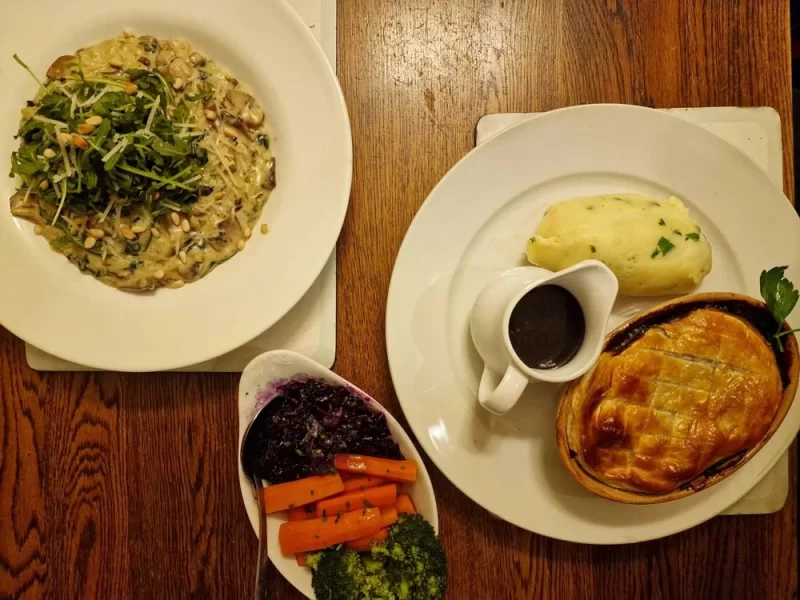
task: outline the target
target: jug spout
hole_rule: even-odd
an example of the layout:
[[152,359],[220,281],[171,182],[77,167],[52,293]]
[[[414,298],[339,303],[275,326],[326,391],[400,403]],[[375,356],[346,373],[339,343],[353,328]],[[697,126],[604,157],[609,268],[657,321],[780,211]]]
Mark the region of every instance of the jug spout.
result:
[[[618,280],[612,271],[602,262],[595,260],[587,260],[579,263],[567,269],[554,274],[548,282],[563,287],[572,293],[580,303],[585,317],[589,318],[589,313],[597,313],[602,320],[604,328],[609,317],[618,293]],[[590,326],[587,321],[587,330]]]

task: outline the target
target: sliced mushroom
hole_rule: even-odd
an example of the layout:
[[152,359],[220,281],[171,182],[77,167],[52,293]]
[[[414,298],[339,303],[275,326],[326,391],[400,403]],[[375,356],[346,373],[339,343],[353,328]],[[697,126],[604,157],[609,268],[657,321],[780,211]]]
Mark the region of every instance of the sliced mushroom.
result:
[[156,53],[160,48],[160,44],[158,40],[152,36],[147,35],[139,37],[139,41],[141,46],[146,52],[151,53]]
[[226,106],[235,116],[240,117],[248,106],[254,99],[250,94],[237,90],[229,90],[226,95]]
[[28,195],[26,191],[20,190],[10,197],[10,206],[12,215],[29,219],[36,221],[40,220],[40,199],[38,195],[32,193]]
[[222,121],[226,124],[236,128],[244,130],[244,123],[241,117],[237,116],[226,110],[221,112]]
[[76,60],[75,55],[63,55],[56,59],[51,65],[47,71],[46,75],[50,80],[65,78],[69,71],[68,65]]
[[235,247],[235,244],[240,234],[240,228],[237,222],[231,217],[218,224],[218,235],[207,240],[210,246],[217,251],[223,251]]
[[156,57],[156,66],[161,74],[165,75],[169,73],[169,67],[171,63],[175,58],[175,54],[172,50],[168,49],[162,49]]
[[191,65],[183,58],[178,57],[171,61],[169,65],[169,72],[174,78],[186,81],[190,80],[194,71]]

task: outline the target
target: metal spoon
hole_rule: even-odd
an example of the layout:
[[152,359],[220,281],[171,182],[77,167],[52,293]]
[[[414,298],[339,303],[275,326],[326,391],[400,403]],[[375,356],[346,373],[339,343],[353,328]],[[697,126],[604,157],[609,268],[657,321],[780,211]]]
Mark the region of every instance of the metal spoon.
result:
[[259,489],[265,487],[265,482],[258,476],[256,458],[261,447],[259,437],[264,424],[262,416],[268,403],[258,410],[251,420],[243,436],[240,451],[240,461],[243,471],[252,482],[256,498],[258,503],[259,531],[258,562],[256,578],[255,595],[255,600],[268,600],[270,596],[267,585],[267,577],[266,573],[269,560],[267,545],[267,520],[263,497]]

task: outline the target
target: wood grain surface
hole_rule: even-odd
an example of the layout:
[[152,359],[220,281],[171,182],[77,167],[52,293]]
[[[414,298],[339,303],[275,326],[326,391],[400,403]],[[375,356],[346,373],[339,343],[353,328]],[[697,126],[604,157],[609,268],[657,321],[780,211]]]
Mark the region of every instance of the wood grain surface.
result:
[[[352,118],[355,158],[352,202],[339,247],[337,372],[368,390],[400,416],[389,375],[384,346],[384,309],[392,265],[403,236],[417,208],[444,173],[474,145],[474,127],[486,113],[540,111],[581,103],[614,102],[660,107],[740,105],[776,107],[782,118],[784,140],[792,141],[788,2],[777,0],[437,0],[339,0],[338,71]],[[0,329],[0,598],[249,598],[256,560],[256,543],[240,499],[236,471],[236,376],[215,374],[40,374],[26,367],[22,342]],[[747,598],[777,600],[797,598],[797,465],[793,451],[791,491],[785,509],[771,516],[722,517],[671,538],[634,546],[592,547],[563,543],[533,535],[498,521],[458,492],[431,464],[451,573],[450,599]],[[792,190],[792,143],[784,143],[785,190]],[[300,598],[273,570],[275,598]]]

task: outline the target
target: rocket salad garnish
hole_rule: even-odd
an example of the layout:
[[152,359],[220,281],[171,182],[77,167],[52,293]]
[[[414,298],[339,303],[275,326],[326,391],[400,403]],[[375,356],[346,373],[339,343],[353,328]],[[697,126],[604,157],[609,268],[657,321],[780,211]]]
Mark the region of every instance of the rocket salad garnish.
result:
[[[40,93],[35,103],[26,110],[17,136],[21,141],[20,148],[12,154],[11,174],[21,177],[21,191],[30,191],[42,198],[50,209],[47,218],[55,225],[66,206],[82,214],[104,214],[109,208],[113,198],[124,198],[126,203],[141,205],[154,217],[172,210],[191,211],[191,206],[202,193],[200,183],[202,167],[207,161],[206,153],[199,145],[205,133],[196,130],[187,97],[177,102],[169,82],[157,71],[134,69],[103,77],[84,77],[80,68],[66,70],[63,77],[40,84]],[[157,208],[152,207],[154,195],[159,199]]]

